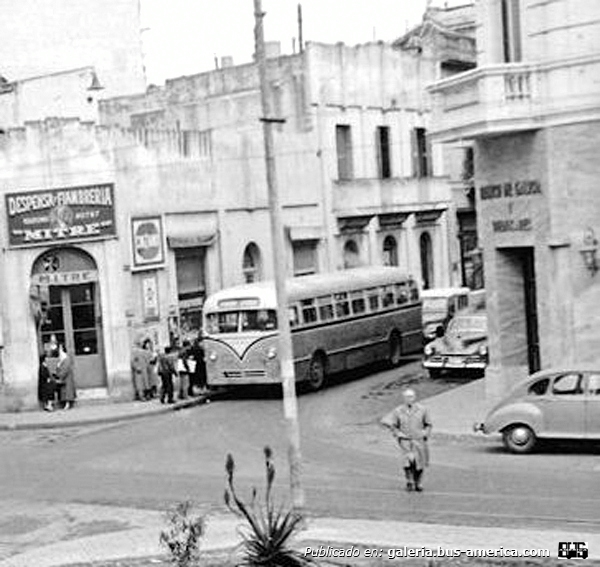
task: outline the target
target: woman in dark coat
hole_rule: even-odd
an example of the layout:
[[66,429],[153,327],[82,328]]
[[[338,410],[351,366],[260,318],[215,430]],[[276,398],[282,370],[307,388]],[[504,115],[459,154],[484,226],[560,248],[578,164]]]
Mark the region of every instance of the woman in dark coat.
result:
[[54,386],[54,381],[52,377],[46,361],[47,356],[46,354],[42,354],[39,359],[38,378],[38,399],[44,410],[49,411],[53,411],[54,393],[55,393]]
[[64,405],[64,409],[71,409],[76,397],[76,391],[74,378],[73,363],[72,357],[68,355],[63,345],[59,346],[59,358],[55,373],[56,381],[59,386],[59,399]]

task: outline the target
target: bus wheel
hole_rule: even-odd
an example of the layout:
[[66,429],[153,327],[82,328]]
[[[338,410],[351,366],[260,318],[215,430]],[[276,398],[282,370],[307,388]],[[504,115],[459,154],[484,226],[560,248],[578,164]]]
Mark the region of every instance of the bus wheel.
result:
[[400,364],[402,357],[402,349],[401,338],[399,334],[394,331],[389,339],[389,350],[388,361],[392,367],[396,367]]
[[326,360],[324,354],[315,354],[310,363],[308,374],[308,384],[310,389],[314,391],[319,390],[325,382],[326,376]]

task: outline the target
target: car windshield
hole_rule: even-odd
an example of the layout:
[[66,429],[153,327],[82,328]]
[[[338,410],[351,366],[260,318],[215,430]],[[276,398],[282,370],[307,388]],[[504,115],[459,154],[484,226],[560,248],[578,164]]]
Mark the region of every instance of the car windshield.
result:
[[207,314],[207,333],[213,334],[265,331],[271,331],[277,328],[276,310],[259,309],[261,310],[252,310],[232,311],[213,313]]
[[486,317],[480,317],[474,316],[472,317],[458,317],[452,320],[448,329],[448,333],[452,334],[473,333],[487,333]]

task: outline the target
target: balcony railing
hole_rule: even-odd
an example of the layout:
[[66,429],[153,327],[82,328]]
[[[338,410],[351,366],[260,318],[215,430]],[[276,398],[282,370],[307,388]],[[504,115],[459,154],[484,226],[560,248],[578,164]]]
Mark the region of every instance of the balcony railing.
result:
[[434,137],[440,140],[464,139],[489,134],[540,128],[553,122],[567,123],[575,114],[581,120],[582,114],[591,120],[600,118],[600,108],[597,102],[600,98],[600,85],[595,79],[600,73],[600,55],[539,63],[512,63],[478,68],[438,82],[429,88],[434,98]]

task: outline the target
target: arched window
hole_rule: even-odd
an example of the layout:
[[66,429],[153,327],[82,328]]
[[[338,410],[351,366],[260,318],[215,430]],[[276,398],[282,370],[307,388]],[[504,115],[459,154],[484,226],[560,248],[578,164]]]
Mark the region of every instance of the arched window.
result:
[[360,260],[359,249],[356,241],[352,240],[348,240],[344,245],[343,256],[344,265],[344,269],[354,268],[360,266]]
[[250,283],[260,280],[262,275],[261,270],[261,257],[259,247],[254,243],[252,242],[246,246],[243,256],[243,264],[242,266],[245,282]]
[[429,289],[433,284],[433,266],[432,243],[431,238],[428,232],[423,232],[420,237],[420,249],[421,269],[421,273],[423,285],[423,289]]
[[384,238],[383,244],[383,264],[386,266],[398,266],[398,247],[396,239],[393,236],[389,235]]

